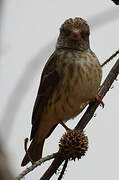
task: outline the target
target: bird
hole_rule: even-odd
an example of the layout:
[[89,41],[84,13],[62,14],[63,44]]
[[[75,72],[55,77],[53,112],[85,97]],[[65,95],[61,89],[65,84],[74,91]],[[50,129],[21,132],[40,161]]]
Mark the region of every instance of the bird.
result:
[[103,105],[102,99],[98,96],[98,91],[101,83],[102,75],[102,70],[101,66],[97,57],[94,53],[90,48],[90,43],[89,39],[90,33],[90,28],[86,20],[79,17],[74,18],[69,18],[61,25],[58,40],[57,38],[56,46],[55,50],[46,63],[41,76],[41,80],[36,99],[33,109],[32,118],[32,126],[30,139],[31,143],[28,149],[28,153],[24,157],[21,166],[24,166],[31,161],[31,162],[35,162],[41,158],[44,144],[45,140],[49,137],[58,124],[60,124],[67,130],[69,130],[65,123],[69,120],[77,116],[88,104],[96,99]]

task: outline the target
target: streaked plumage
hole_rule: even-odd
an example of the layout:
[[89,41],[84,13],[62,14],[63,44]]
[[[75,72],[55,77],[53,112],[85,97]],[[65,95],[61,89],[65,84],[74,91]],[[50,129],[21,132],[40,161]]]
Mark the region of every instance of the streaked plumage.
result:
[[[89,27],[85,20],[78,18],[66,20],[60,29],[60,34],[57,43],[55,52],[51,56],[46,64],[42,74],[41,81],[33,111],[32,121],[32,125],[31,138],[32,142],[29,148],[29,154],[32,160],[35,161],[41,158],[42,154],[42,150],[45,139],[49,136],[57,125],[62,121],[66,121],[76,116],[83,110],[86,105],[94,99],[97,93],[98,88],[99,88],[102,76],[102,71],[98,60],[94,53],[90,50],[89,41]],[[26,165],[30,161],[26,154],[22,162],[22,166]]]

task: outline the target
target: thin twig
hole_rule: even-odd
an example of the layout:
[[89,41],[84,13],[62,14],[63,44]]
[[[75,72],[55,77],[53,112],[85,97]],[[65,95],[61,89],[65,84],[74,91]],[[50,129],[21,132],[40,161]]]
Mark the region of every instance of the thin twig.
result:
[[48,160],[50,160],[56,157],[57,157],[58,153],[54,153],[52,154],[47,156],[43,158],[42,158],[34,163],[34,164],[27,168],[21,173],[20,173],[18,177],[14,178],[17,180],[20,180],[22,178],[31,171],[33,170],[38,166],[39,166],[44,162]]
[[[105,80],[100,89],[99,93],[102,97],[103,98],[106,94],[119,73],[119,58],[107,76]],[[86,126],[93,116],[96,110],[99,105],[99,103],[95,102],[93,103],[91,103],[88,108],[86,112],[83,116],[79,122],[76,127],[76,129],[81,129],[83,130]],[[49,180],[59,167],[62,163],[64,160],[64,159],[58,156],[53,160],[53,161],[49,168],[48,168],[44,174],[40,179],[41,180]]]
[[63,176],[66,169],[68,163],[68,159],[66,160],[65,160],[62,170],[58,178],[58,180],[61,180]]
[[106,60],[105,60],[103,64],[101,64],[101,68],[102,67],[105,65],[118,54],[119,54],[119,50],[118,49],[115,53]]

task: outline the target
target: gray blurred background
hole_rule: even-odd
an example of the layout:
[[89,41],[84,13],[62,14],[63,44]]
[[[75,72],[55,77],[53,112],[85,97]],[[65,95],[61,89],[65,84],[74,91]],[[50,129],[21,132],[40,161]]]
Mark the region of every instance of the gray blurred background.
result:
[[[71,0],[62,0],[58,1],[54,0],[50,1],[28,0],[22,0],[18,1],[14,0],[0,0],[0,32],[2,36],[0,36],[1,43],[0,50],[0,84],[1,82],[0,130],[4,143],[5,148],[8,154],[9,162],[12,171],[15,176],[23,170],[20,166],[21,161],[24,155],[24,139],[30,136],[31,124],[31,117],[33,106],[36,96],[40,80],[41,73],[45,63],[48,58],[54,50],[59,31],[59,27],[67,18],[74,17],[81,17],[87,20],[90,26],[91,32],[90,40],[91,48],[97,55],[101,63],[119,48],[118,38],[119,36],[119,7],[114,5],[110,0],[91,1]],[[109,94],[104,98],[105,108],[103,109],[99,106],[95,116],[85,129],[85,133],[89,136],[89,149],[85,157],[84,157],[79,161],[69,163],[64,179],[67,180],[71,180],[77,176],[77,179],[87,180],[88,179],[95,180],[106,179],[110,180],[119,178],[119,173],[118,169],[119,163],[119,144],[118,140],[119,134],[118,108],[119,90],[118,81],[115,81],[114,86],[109,92]],[[45,143],[43,156],[58,151],[58,142],[63,133],[66,131],[59,125],[49,139]],[[51,162],[47,162],[25,177],[26,180],[38,180]],[[103,80],[117,59],[115,58],[108,65],[103,68]],[[82,114],[66,124],[71,128],[75,126]],[[52,179],[57,179],[56,174]]]

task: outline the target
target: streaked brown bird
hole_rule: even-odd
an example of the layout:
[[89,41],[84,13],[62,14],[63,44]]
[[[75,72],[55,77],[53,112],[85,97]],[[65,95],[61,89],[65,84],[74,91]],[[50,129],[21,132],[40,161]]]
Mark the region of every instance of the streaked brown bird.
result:
[[50,135],[59,123],[63,125],[67,130],[68,128],[64,123],[64,122],[78,115],[84,108],[88,103],[94,100],[97,94],[101,81],[102,76],[102,72],[100,64],[95,54],[91,51],[89,41],[89,35],[90,33],[89,26],[86,21],[81,18],[76,17],[75,19],[70,18],[64,22],[60,29],[60,34],[57,41],[56,49],[47,62],[42,73],[40,85],[35,103],[33,111],[32,120],[31,140],[32,140],[31,144],[28,150],[28,154],[26,154],[23,160],[21,165],[24,166],[29,162],[31,158],[34,162],[40,159],[42,155],[42,151],[45,139],[50,136]]

